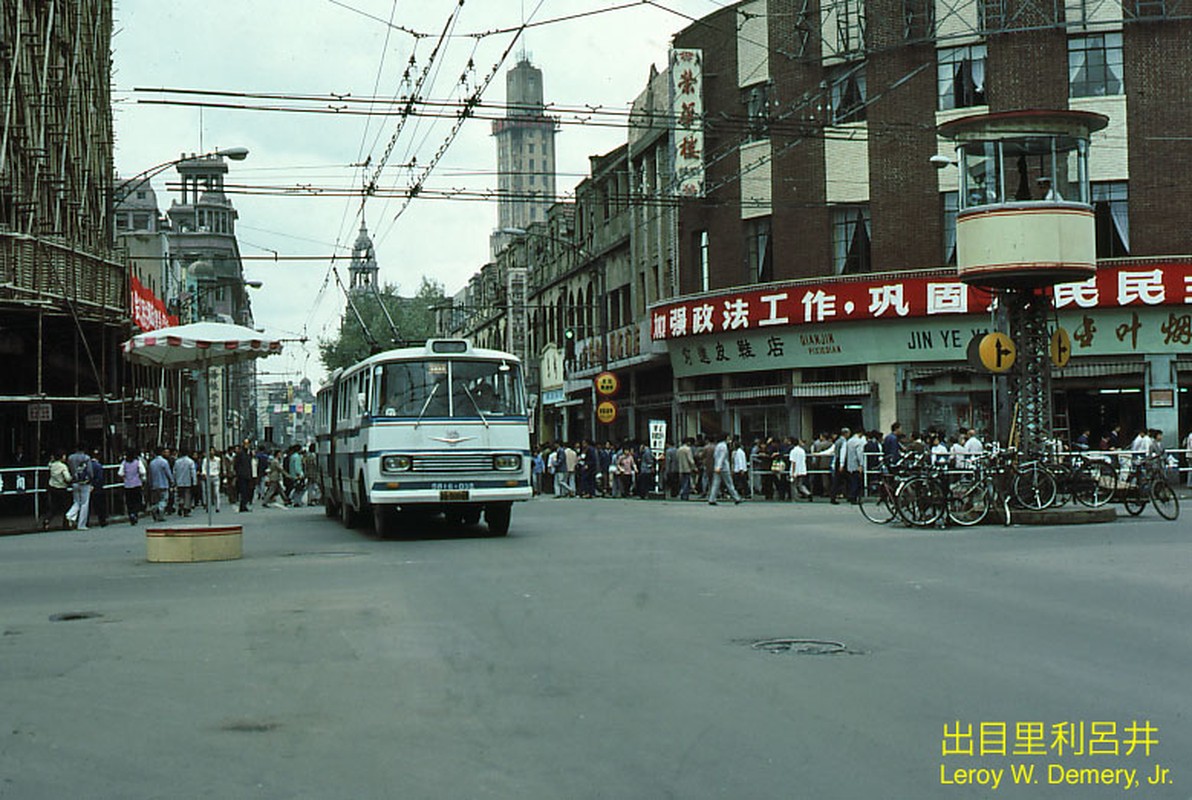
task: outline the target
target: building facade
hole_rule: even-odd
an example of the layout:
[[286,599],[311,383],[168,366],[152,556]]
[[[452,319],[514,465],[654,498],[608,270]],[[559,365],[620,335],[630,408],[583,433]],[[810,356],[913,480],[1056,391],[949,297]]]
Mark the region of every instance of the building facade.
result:
[[128,332],[129,276],[115,254],[111,208],[113,173],[110,61],[112,6],[110,0],[49,4],[35,0],[11,0],[0,7],[0,148],[0,350],[7,366],[0,396],[0,459],[43,464],[53,448],[71,448],[80,441],[110,453],[122,446],[141,409],[127,393],[129,368],[119,356],[119,345]]
[[[1192,203],[1189,186],[1174,177],[1189,169],[1192,153],[1182,135],[1190,121],[1180,82],[1168,78],[1191,57],[1192,15],[1168,3],[992,3],[976,0],[747,0],[714,12],[676,34],[667,70],[651,72],[644,92],[635,100],[626,145],[592,158],[590,175],[577,187],[575,203],[555,206],[480,272],[466,291],[472,312],[456,316],[455,332],[505,342],[505,277],[510,264],[528,269],[529,352],[535,364],[539,438],[645,438],[649,419],[667,420],[671,437],[726,431],[752,437],[813,434],[843,426],[886,429],[897,418],[909,429],[955,432],[968,427],[1005,439],[1005,386],[965,358],[974,335],[1004,326],[988,292],[960,283],[956,269],[961,180],[953,144],[938,131],[962,117],[1025,110],[1092,112],[1109,121],[1090,141],[1087,166],[1092,193],[1079,201],[1095,215],[1096,277],[1055,288],[1056,321],[1072,334],[1073,359],[1053,376],[1057,435],[1155,426],[1172,438],[1191,424],[1189,304],[1192,236],[1183,221]],[[999,204],[1042,201],[1040,180],[1077,167],[1070,156],[1051,161],[1033,155],[1009,164]],[[596,421],[593,377],[608,370],[619,378],[616,420]]]
[[[1063,413],[1056,428],[1158,427],[1172,439],[1189,421],[1184,303],[1192,237],[1183,223],[1192,196],[1168,175],[1187,167],[1192,152],[1169,134],[1187,128],[1189,111],[1165,73],[1187,56],[1192,20],[1154,5],[835,1],[817,6],[780,0],[752,0],[718,11],[676,35],[675,48],[699,53],[701,72],[693,73],[703,105],[702,195],[679,201],[680,301],[653,307],[654,341],[667,341],[674,373],[678,431],[729,430],[747,435],[808,434],[845,425],[885,429],[895,418],[916,429],[996,431],[993,380],[965,364],[965,350],[974,333],[994,326],[987,296],[954,287],[959,171],[949,163],[953,145],[938,135],[939,126],[962,117],[1024,109],[1091,111],[1108,116],[1108,126],[1092,138],[1089,163],[1099,268],[1094,285],[1056,290],[1060,324],[1077,333],[1073,359],[1052,383]],[[1049,166],[1024,157],[1007,203],[1029,200]]]

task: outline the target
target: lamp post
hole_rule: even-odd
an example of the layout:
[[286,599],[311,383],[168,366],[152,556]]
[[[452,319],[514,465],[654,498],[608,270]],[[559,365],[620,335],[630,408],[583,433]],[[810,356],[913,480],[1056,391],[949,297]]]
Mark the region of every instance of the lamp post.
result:
[[[183,298],[189,305],[190,317],[192,322],[202,321],[210,313],[205,311],[201,301],[206,296],[216,291],[229,287],[241,287],[259,289],[263,286],[263,282],[259,280],[225,279],[218,280],[211,282],[202,281],[207,285],[199,285],[194,291],[189,293]],[[206,262],[196,262],[196,264],[206,264]],[[195,270],[195,264],[190,269]]]
[[235,161],[241,161],[248,157],[249,151],[247,147],[233,147],[224,149],[217,149],[201,154],[184,155],[158,164],[140,172],[123,182],[114,188],[112,198],[112,211],[134,191],[149,181],[157,175],[172,167],[187,161],[218,156],[224,157]]

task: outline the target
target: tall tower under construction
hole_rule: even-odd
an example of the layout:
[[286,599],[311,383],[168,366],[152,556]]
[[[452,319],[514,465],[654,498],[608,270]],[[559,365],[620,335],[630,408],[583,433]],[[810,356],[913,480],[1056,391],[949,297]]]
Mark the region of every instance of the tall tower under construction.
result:
[[519,63],[506,74],[506,114],[504,119],[494,121],[492,131],[497,141],[499,198],[498,205],[498,225],[490,240],[490,247],[493,258],[510,239],[508,229],[524,229],[533,222],[545,220],[547,208],[555,201],[555,136],[558,120],[545,114],[542,70],[532,65],[524,53]]

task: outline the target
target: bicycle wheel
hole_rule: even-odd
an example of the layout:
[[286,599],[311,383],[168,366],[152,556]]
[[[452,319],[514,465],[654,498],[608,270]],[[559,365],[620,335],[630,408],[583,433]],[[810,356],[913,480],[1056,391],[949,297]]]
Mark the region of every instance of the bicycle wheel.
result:
[[1110,464],[1103,462],[1089,462],[1084,464],[1076,474],[1075,479],[1078,483],[1072,489],[1078,502],[1088,507],[1093,508],[1104,506],[1112,499],[1116,483],[1116,473]]
[[1138,516],[1145,509],[1147,502],[1140,487],[1136,484],[1128,487],[1125,491],[1123,498],[1123,504],[1126,511],[1132,516]]
[[1156,510],[1164,519],[1171,520],[1177,519],[1179,514],[1179,503],[1177,494],[1165,479],[1157,479],[1151,484],[1150,499]]
[[1041,510],[1049,507],[1055,502],[1057,490],[1055,480],[1049,471],[1038,465],[1032,465],[1026,467],[1015,475],[1013,483],[1013,493],[1018,502],[1026,508],[1034,510]]
[[962,479],[953,482],[949,487],[947,513],[950,520],[958,525],[967,526],[976,525],[983,521],[990,512],[993,500],[993,491],[991,483],[986,480]]
[[908,480],[899,487],[895,496],[897,512],[907,524],[916,527],[931,527],[945,514],[947,504],[945,495],[938,481],[925,476],[920,476]]
[[862,492],[859,498],[858,507],[864,517],[869,521],[876,524],[886,524],[893,520],[897,514],[889,486],[885,482],[881,482],[870,491]]

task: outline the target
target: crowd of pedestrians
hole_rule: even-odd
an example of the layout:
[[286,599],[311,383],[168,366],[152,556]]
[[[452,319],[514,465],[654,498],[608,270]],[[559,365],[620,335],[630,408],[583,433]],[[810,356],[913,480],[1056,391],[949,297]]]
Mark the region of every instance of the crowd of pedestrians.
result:
[[707,434],[668,444],[657,453],[646,442],[628,441],[617,447],[606,441],[602,446],[587,439],[574,443],[554,442],[544,445],[534,456],[533,477],[535,494],[553,494],[556,498],[635,497],[663,496],[681,500],[697,498],[714,505],[727,498],[739,503],[743,497],[812,502],[817,496],[833,503],[858,501],[867,474],[877,474],[884,461],[891,464],[907,452],[931,452],[934,457],[962,468],[974,454],[984,452],[984,443],[974,429],[947,438],[937,433],[906,435],[896,421],[888,434],[843,428],[836,433],[825,432],[807,441],[794,436],[746,439],[722,434]]
[[49,461],[48,499],[40,521],[41,528],[88,530],[92,523],[106,527],[109,515],[109,489],[118,487],[128,521],[135,526],[144,513],[161,522],[169,515],[187,518],[199,507],[221,512],[224,497],[241,512],[249,512],[256,501],[263,507],[292,507],[322,503],[317,480],[312,480],[318,467],[313,446],[292,445],[285,451],[254,446],[247,440],[222,452],[213,448],[205,455],[199,450],[161,446],[142,452],[129,450],[117,465],[114,482],[108,484],[99,451],[90,451],[80,445],[73,453],[55,452]]

